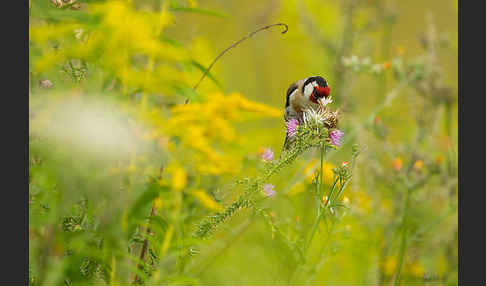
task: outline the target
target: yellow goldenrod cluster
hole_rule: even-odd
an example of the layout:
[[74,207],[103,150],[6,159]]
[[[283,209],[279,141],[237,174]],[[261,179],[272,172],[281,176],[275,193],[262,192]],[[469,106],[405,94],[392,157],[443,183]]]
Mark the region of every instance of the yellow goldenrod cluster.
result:
[[203,206],[210,210],[215,212],[219,212],[223,211],[224,208],[218,203],[209,196],[204,190],[197,189],[192,191],[192,195],[194,195]]
[[177,65],[181,61],[188,59],[187,51],[180,47],[176,47],[167,42],[160,40],[162,31],[172,22],[172,16],[168,13],[166,5],[158,12],[136,10],[130,1],[108,1],[103,3],[93,3],[88,6],[88,15],[97,19],[96,21],[74,21],[54,23],[48,23],[41,22],[30,26],[30,39],[35,48],[40,50],[40,58],[36,59],[33,68],[33,72],[43,72],[71,59],[79,59],[94,63],[115,76],[124,88],[132,88],[141,89],[147,92],[160,93],[168,92],[170,86],[179,83],[186,83],[190,80]]
[[184,189],[186,187],[187,183],[187,174],[183,167],[176,163],[173,163],[167,167],[167,171],[166,172],[171,175],[171,186],[173,190],[180,191]]
[[239,169],[239,159],[231,153],[231,144],[237,140],[237,135],[232,123],[242,121],[250,111],[259,116],[281,117],[281,111],[263,104],[258,103],[245,99],[242,95],[235,93],[227,95],[217,92],[208,94],[205,97],[206,101],[177,106],[172,109],[170,118],[160,126],[164,133],[172,137],[177,137],[180,141],[180,146],[170,145],[173,152],[176,147],[182,147],[186,150],[193,151],[194,168],[199,172],[205,174],[211,174],[234,173]]
[[212,175],[235,174],[241,169],[242,154],[237,146],[239,138],[233,125],[253,116],[281,117],[281,111],[266,105],[251,101],[236,93],[225,95],[220,92],[202,94],[201,101],[175,106],[166,112],[155,106],[147,106],[146,96],[142,96],[141,103],[135,107],[129,103],[122,107],[125,112],[133,114],[142,122],[149,126],[147,130],[138,130],[134,135],[146,140],[157,142],[159,146],[168,153],[169,158],[168,162],[164,167],[164,177],[158,182],[177,192],[183,192],[194,197],[204,207],[212,211],[220,211],[223,207],[204,191],[209,187],[200,182],[201,176]]

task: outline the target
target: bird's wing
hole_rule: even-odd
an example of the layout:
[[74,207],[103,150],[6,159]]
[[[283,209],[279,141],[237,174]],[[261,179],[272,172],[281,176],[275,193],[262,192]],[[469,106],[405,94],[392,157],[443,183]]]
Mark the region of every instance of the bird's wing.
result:
[[288,107],[290,103],[290,96],[294,90],[298,89],[298,85],[299,81],[295,81],[297,82],[292,83],[287,90],[286,95],[286,100],[285,107]]
[[285,139],[281,152],[281,154],[286,150],[288,149],[289,145],[288,134],[287,136],[286,134]]
[[[294,91],[300,92],[300,90],[302,87],[305,80],[306,79],[302,79],[295,82],[290,85],[286,92],[286,100],[284,116],[285,122],[286,122],[292,118],[294,118],[298,119],[299,116],[297,112],[294,110],[290,104],[290,97]],[[287,133],[285,139],[284,144],[282,150],[283,151],[289,148],[291,144],[292,140],[289,139],[288,134]]]

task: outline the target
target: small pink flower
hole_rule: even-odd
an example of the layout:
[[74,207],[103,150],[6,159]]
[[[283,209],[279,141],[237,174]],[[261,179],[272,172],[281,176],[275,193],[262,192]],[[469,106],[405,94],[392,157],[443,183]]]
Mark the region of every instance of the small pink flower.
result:
[[299,126],[299,121],[294,118],[293,118],[286,122],[287,133],[288,137],[292,137],[296,134],[298,126]]
[[341,140],[344,134],[345,133],[341,131],[336,129],[329,132],[329,137],[331,141],[332,144],[338,147],[341,145]]
[[261,154],[261,158],[265,161],[272,161],[274,159],[274,155],[273,151],[269,148],[265,148],[265,149],[262,155]]
[[275,195],[274,185],[270,184],[265,184],[263,187],[263,191],[267,197],[271,197]]

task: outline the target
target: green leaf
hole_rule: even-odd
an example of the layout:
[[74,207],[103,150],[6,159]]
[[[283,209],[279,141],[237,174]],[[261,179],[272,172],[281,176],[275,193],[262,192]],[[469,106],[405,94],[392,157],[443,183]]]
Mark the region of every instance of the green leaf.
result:
[[149,218],[152,223],[152,227],[156,227],[165,232],[166,231],[168,227],[168,223],[165,219],[160,216],[153,216]]
[[164,35],[162,35],[161,38],[162,41],[174,47],[181,48],[185,47],[183,45],[183,44],[179,42]]
[[[204,73],[207,71],[207,68],[203,66],[203,65],[198,62],[194,60],[191,61],[191,62],[193,65]],[[223,88],[222,87],[220,83],[211,73],[207,73],[206,76],[212,80],[219,88]]]
[[178,93],[187,98],[192,102],[196,102],[200,101],[200,97],[199,94],[190,87],[184,86],[177,86],[176,88]]
[[157,182],[150,182],[146,188],[140,195],[134,203],[128,214],[129,217],[139,219],[147,216],[149,214],[144,212],[146,210],[145,207],[151,203],[158,195],[159,194],[159,190],[164,187],[159,186]]

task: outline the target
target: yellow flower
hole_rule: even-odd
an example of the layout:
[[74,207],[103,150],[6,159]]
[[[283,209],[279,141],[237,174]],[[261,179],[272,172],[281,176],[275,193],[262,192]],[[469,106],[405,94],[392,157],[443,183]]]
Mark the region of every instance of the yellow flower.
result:
[[[307,183],[311,183],[313,181],[314,177],[314,170],[316,170],[316,168],[320,168],[320,161],[316,159],[312,159],[306,166],[304,169],[303,174],[305,174],[306,181]],[[334,177],[334,174],[332,170],[335,166],[332,164],[324,161],[323,166],[323,180],[324,184],[328,185],[332,185]]]
[[360,211],[364,213],[370,213],[372,209],[372,202],[371,197],[367,195],[364,191],[359,191],[357,192],[358,196],[356,199],[357,206]]
[[383,69],[387,70],[388,69],[392,66],[391,65],[390,61],[385,61],[383,64]]
[[414,164],[413,168],[418,171],[420,171],[423,167],[423,161],[421,160],[417,160]]
[[172,187],[173,189],[178,191],[181,190],[186,187],[187,183],[187,174],[183,168],[179,166],[174,166],[172,172]]
[[195,196],[202,205],[212,211],[220,212],[224,209],[220,204],[215,201],[203,190],[197,189],[198,190],[193,190],[191,193]]
[[396,157],[393,161],[393,167],[396,171],[400,171],[402,167],[403,163],[401,158],[400,157]]
[[323,183],[331,186],[334,180],[334,172],[331,170],[335,167],[333,164],[325,162],[323,165],[323,171],[324,169],[323,176]]
[[420,263],[416,262],[414,263],[412,263],[409,268],[408,271],[411,275],[419,278],[423,277],[425,272],[424,268]]
[[194,151],[195,170],[204,174],[212,174],[235,173],[240,169],[240,164],[241,158],[234,156],[230,150],[234,150],[232,143],[236,141],[238,136],[234,127],[233,123],[241,121],[249,115],[260,116],[281,116],[280,110],[258,103],[247,100],[239,94],[233,93],[226,96],[220,92],[203,95],[204,101],[174,107],[171,111],[171,116],[167,121],[153,120],[163,129],[165,134],[176,137],[180,140],[180,146],[186,151]]
[[157,197],[154,201],[154,205],[155,209],[160,209],[162,205],[162,199],[159,197]]
[[188,1],[188,6],[191,7],[197,7],[197,3],[198,4],[196,0],[188,0],[187,3]]
[[[41,57],[33,63],[34,71],[39,72],[47,70],[65,61],[69,58],[75,58],[86,61],[96,61],[97,65],[117,77],[123,87],[139,88],[147,92],[167,94],[172,91],[170,87],[174,84],[188,84],[193,78],[187,76],[178,66],[179,62],[189,59],[189,53],[183,49],[160,40],[162,31],[173,22],[172,16],[168,13],[167,4],[163,5],[160,11],[147,11],[135,9],[131,1],[108,1],[101,3],[94,3],[88,6],[88,13],[100,19],[94,26],[74,19],[70,22],[62,21],[56,24],[44,25],[32,24],[29,31],[31,41],[41,52]],[[50,41],[59,42],[55,51],[48,45]],[[148,61],[134,61],[134,57],[144,57]]]
[[397,261],[396,257],[392,256],[386,258],[383,264],[383,270],[385,274],[389,276],[393,275],[397,266]]
[[34,71],[38,72],[42,72],[45,71],[56,64],[57,64],[67,59],[66,55],[64,53],[51,51],[53,52],[51,52],[44,55],[44,56],[34,63],[34,68],[33,66]]

